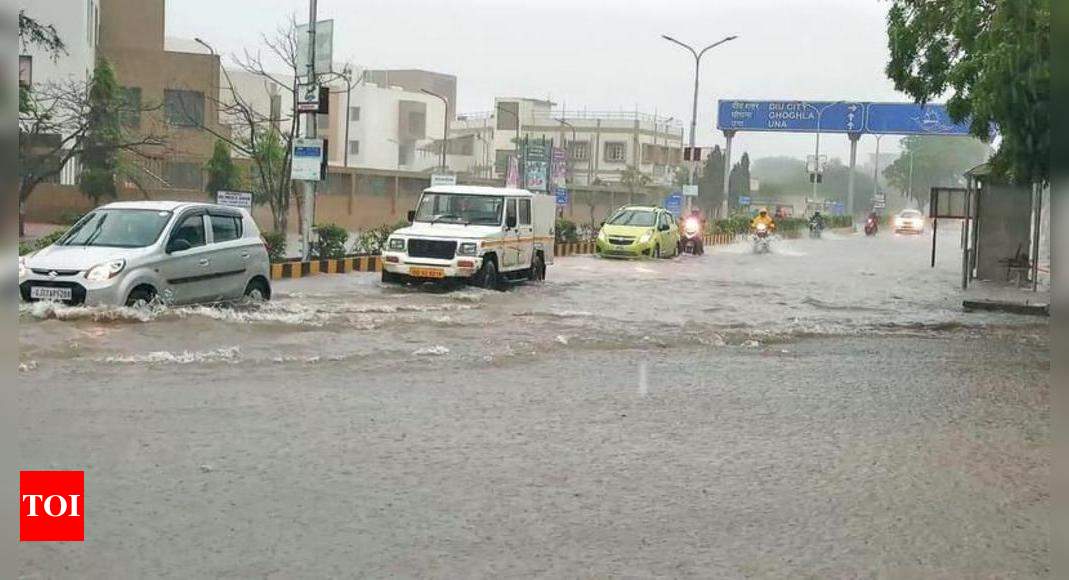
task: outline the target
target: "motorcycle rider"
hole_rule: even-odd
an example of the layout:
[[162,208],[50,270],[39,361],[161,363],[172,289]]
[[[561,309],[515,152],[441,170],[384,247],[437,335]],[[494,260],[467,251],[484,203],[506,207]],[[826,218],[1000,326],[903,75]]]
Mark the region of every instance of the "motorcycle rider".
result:
[[699,209],[693,209],[690,216],[680,220],[680,224],[679,229],[681,233],[680,244],[680,252],[683,253],[685,247],[689,244],[693,245],[692,252],[697,255],[702,255],[704,252],[704,243],[702,238],[702,234],[705,229],[705,222]]
[[811,217],[809,223],[811,228],[817,228],[821,230],[825,229],[826,223],[823,215],[817,209]]
[[866,233],[874,234],[878,232],[879,218],[878,214],[874,211],[871,211],[867,219],[866,226]]
[[756,230],[758,225],[763,224],[767,227],[769,233],[773,233],[775,230],[775,222],[771,216],[769,216],[766,208],[761,208],[756,217],[754,217],[751,223],[751,230]]

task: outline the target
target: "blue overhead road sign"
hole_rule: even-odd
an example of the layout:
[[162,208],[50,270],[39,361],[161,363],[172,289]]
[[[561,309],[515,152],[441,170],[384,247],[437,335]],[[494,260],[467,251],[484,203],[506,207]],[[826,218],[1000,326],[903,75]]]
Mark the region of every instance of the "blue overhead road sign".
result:
[[866,132],[876,134],[915,135],[940,135],[963,136],[969,135],[969,123],[953,123],[945,105],[933,104],[922,105],[910,103],[868,103],[867,107],[866,124]]
[[968,123],[953,123],[944,105],[936,104],[921,105],[913,103],[875,103],[855,101],[769,101],[721,100],[718,104],[717,129],[725,131],[749,131],[813,133],[817,131],[819,118],[819,130],[823,133],[835,133],[966,136],[970,133]]
[[721,100],[718,105],[717,128],[721,130],[789,132],[816,132],[819,124],[819,131],[829,133],[853,133],[863,131],[865,110],[864,103],[843,101],[839,102],[821,101],[755,101]]

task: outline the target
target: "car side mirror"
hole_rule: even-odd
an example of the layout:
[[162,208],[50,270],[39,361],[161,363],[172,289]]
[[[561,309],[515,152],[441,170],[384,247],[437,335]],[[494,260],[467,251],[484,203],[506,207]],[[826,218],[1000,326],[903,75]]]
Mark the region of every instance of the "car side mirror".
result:
[[516,228],[517,224],[517,216],[507,216],[506,219],[506,225],[505,223],[507,229],[512,229]]
[[412,223],[414,222],[415,212],[414,210],[409,210],[406,215],[408,223]]
[[183,238],[176,238],[169,242],[166,250],[168,254],[169,253],[180,252],[188,250],[192,248],[192,246],[189,241]]

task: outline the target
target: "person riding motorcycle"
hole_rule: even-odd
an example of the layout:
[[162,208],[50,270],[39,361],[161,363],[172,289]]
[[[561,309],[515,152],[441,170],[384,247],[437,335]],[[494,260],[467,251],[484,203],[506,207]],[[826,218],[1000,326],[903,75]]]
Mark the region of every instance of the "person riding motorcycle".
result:
[[815,211],[811,217],[809,223],[811,228],[818,228],[821,230],[825,229],[826,223],[824,216],[819,211]]
[[770,233],[775,232],[775,223],[772,217],[768,215],[767,209],[761,208],[756,217],[754,217],[751,223],[751,230],[756,230],[760,224],[764,224]]

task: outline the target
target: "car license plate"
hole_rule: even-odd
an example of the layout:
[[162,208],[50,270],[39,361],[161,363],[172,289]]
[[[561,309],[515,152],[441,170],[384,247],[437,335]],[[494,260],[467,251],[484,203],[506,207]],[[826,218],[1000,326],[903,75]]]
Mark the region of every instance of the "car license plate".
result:
[[410,268],[409,274],[414,277],[425,278],[444,278],[444,270],[439,268]]
[[30,293],[32,299],[41,300],[72,300],[72,289],[68,288],[62,288],[33,286]]

